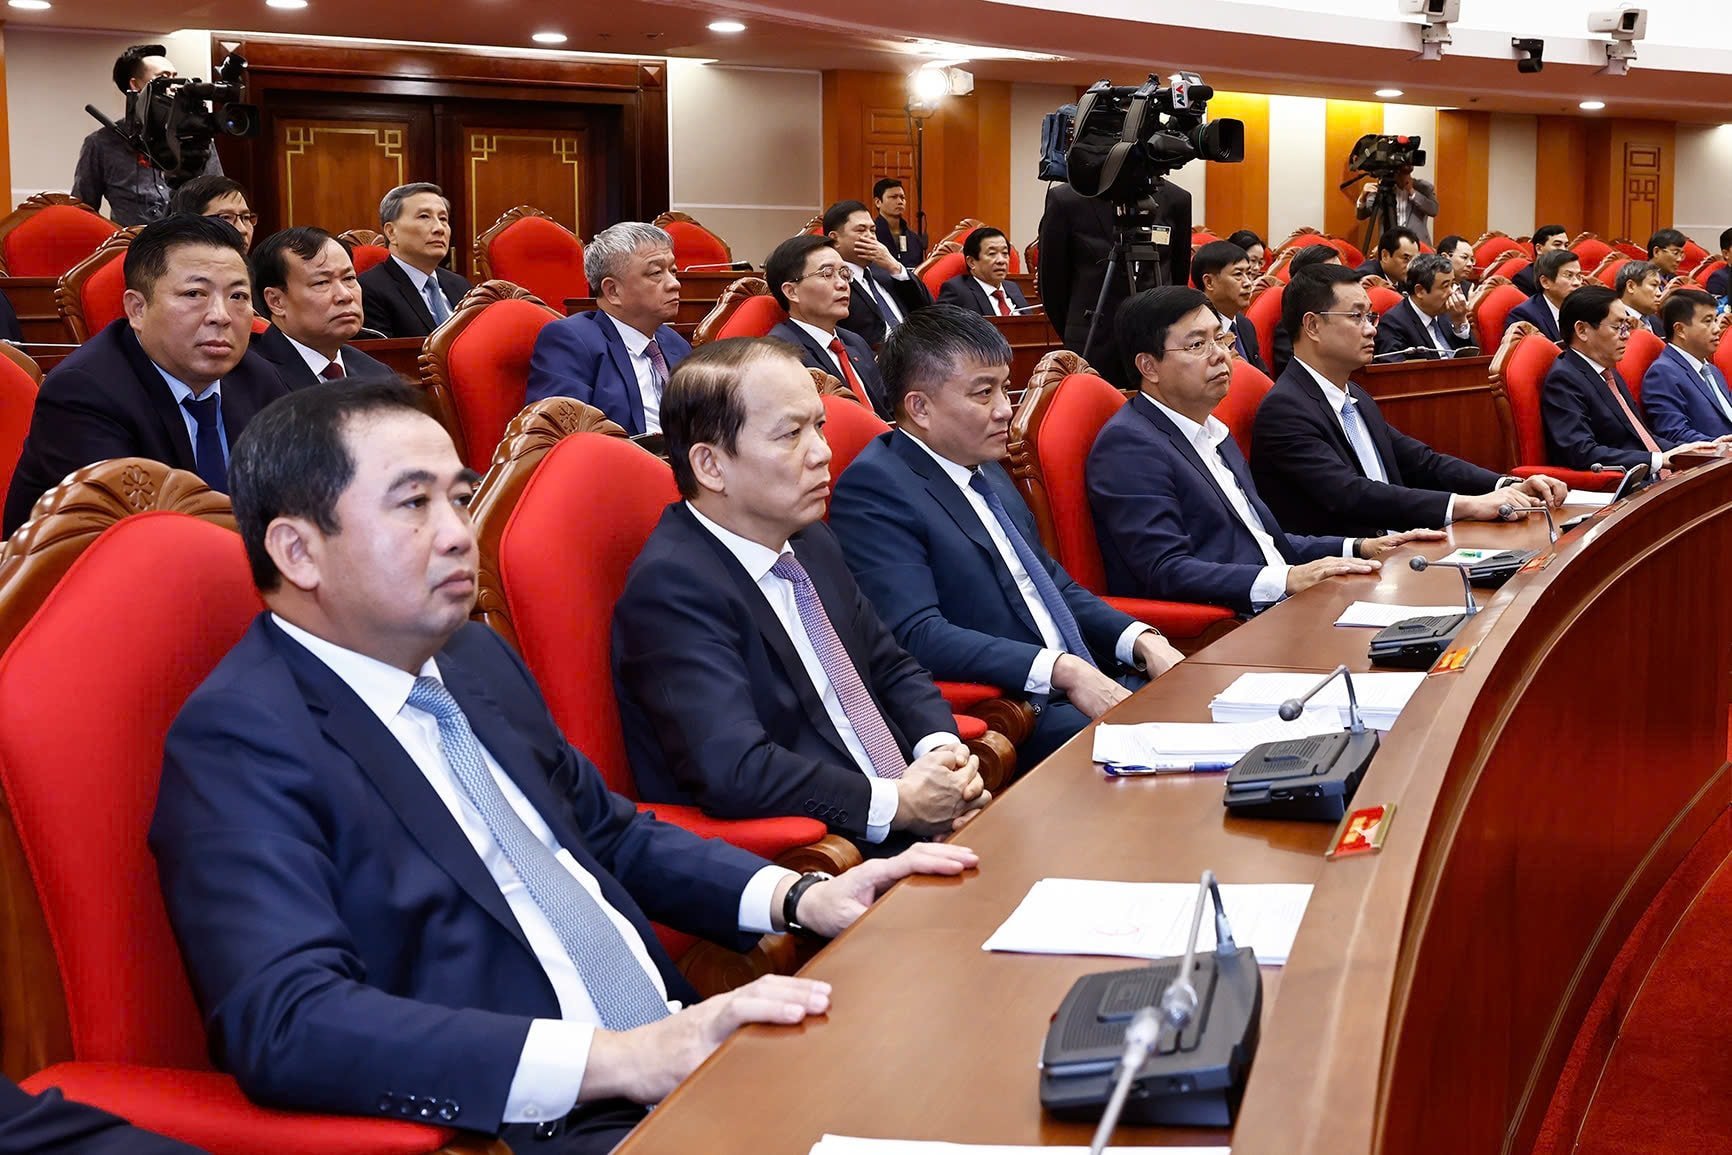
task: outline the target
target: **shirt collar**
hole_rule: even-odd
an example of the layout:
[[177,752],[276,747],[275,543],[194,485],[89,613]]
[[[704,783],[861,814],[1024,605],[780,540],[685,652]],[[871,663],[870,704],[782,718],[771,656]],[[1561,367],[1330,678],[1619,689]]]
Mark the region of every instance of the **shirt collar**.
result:
[[952,461],[940,455],[924,442],[903,430],[898,430],[898,434],[917,446],[938,464],[947,476],[961,488],[969,488],[976,471]]
[[1607,367],[1601,365],[1596,361],[1578,349],[1572,349],[1571,351],[1594,370],[1596,376],[1603,378],[1608,370]]
[[346,370],[343,365],[340,348],[336,357],[328,358],[318,351],[300,342],[279,328],[278,330],[286,338],[316,376],[321,375],[328,366],[333,363]]
[[688,501],[686,507],[703,527],[720,541],[744,568],[755,583],[761,582],[788,547],[786,542],[779,550],[772,550],[732,532],[703,515],[694,504]]
[[[996,288],[988,283],[983,281],[978,278],[972,278],[987,296],[989,300],[993,299],[994,295],[1000,293],[1004,292],[1002,285]],[[1008,304],[1008,296],[1006,293],[1006,300]]]
[[1229,432],[1225,424],[1211,414],[1200,424],[1166,405],[1144,391],[1143,395],[1161,413],[1176,425],[1184,437],[1198,448],[1212,451],[1218,448]]
[[220,396],[220,379],[212,384],[203,394],[195,394],[191,387],[177,379],[153,361],[152,363],[172,392],[177,405],[189,399],[204,400],[214,396]]
[[407,275],[418,293],[424,294],[427,281],[431,278],[432,274],[423,272],[393,254],[391,258]]
[[652,338],[603,310],[597,310],[612,323],[629,353],[634,356],[643,356]]
[[1700,376],[1705,363],[1675,344],[1669,344],[1669,348],[1686,361],[1695,375]]
[[1408,304],[1419,317],[1428,325],[1436,320],[1436,316],[1426,313],[1413,296],[1410,295],[1405,298]]
[[850,272],[851,280],[864,280],[866,275],[865,267],[850,262],[844,261],[843,263]]
[[791,322],[819,342],[822,347],[829,349],[832,343],[838,339],[837,335],[833,332],[828,332],[801,319],[790,317]]
[[[417,676],[366,655],[340,646],[291,623],[273,612],[270,619],[291,638],[305,648],[335,673],[382,722],[388,723],[401,713],[415,684]],[[430,657],[420,670],[420,675],[443,681],[434,659]]]
[[1330,382],[1314,368],[1295,355],[1291,360],[1306,370],[1316,382],[1334,411],[1338,413],[1350,398],[1346,391]]

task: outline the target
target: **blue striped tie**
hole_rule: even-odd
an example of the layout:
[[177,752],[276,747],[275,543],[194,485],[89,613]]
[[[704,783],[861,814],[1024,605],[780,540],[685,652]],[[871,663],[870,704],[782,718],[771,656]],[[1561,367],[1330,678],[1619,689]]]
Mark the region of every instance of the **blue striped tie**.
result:
[[982,496],[1002,529],[1056,626],[1067,652],[1093,665],[1094,661],[1075,619],[1045,567],[1043,559],[1033,550],[1019,531],[999,497],[981,473],[975,472],[970,479],[970,487]]

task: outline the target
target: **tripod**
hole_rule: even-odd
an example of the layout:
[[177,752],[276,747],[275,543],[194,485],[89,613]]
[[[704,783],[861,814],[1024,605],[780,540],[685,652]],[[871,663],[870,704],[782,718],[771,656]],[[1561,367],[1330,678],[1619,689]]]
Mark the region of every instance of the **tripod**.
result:
[[1094,357],[1096,336],[1117,276],[1123,273],[1127,295],[1133,295],[1143,288],[1165,285],[1169,277],[1164,252],[1172,242],[1169,226],[1155,222],[1154,216],[1157,206],[1153,197],[1134,203],[1115,203],[1114,240],[1082,350],[1083,358],[1098,369],[1108,368],[1097,365]]
[[[1373,200],[1360,247],[1367,256],[1373,255],[1373,244],[1386,226],[1392,226],[1395,222],[1395,209],[1397,189],[1393,183],[1394,173],[1379,174],[1372,171],[1371,175],[1378,181],[1378,188]],[[1342,185],[1343,190],[1360,178],[1356,175]]]

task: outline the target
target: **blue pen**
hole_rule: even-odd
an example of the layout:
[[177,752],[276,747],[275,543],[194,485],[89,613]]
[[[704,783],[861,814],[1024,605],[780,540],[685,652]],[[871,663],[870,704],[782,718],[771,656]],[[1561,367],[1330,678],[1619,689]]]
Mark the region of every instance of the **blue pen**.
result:
[[1216,772],[1224,772],[1230,770],[1236,763],[1185,763],[1152,766],[1103,764],[1103,768],[1109,776],[1137,776]]

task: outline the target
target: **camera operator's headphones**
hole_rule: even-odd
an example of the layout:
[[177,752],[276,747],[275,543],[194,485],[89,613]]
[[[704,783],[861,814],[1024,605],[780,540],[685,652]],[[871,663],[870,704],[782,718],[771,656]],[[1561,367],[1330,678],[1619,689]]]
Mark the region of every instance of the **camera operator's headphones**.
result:
[[116,60],[113,72],[113,80],[120,93],[131,95],[130,84],[139,63],[142,59],[153,56],[167,56],[166,47],[161,44],[141,44],[128,47]]

